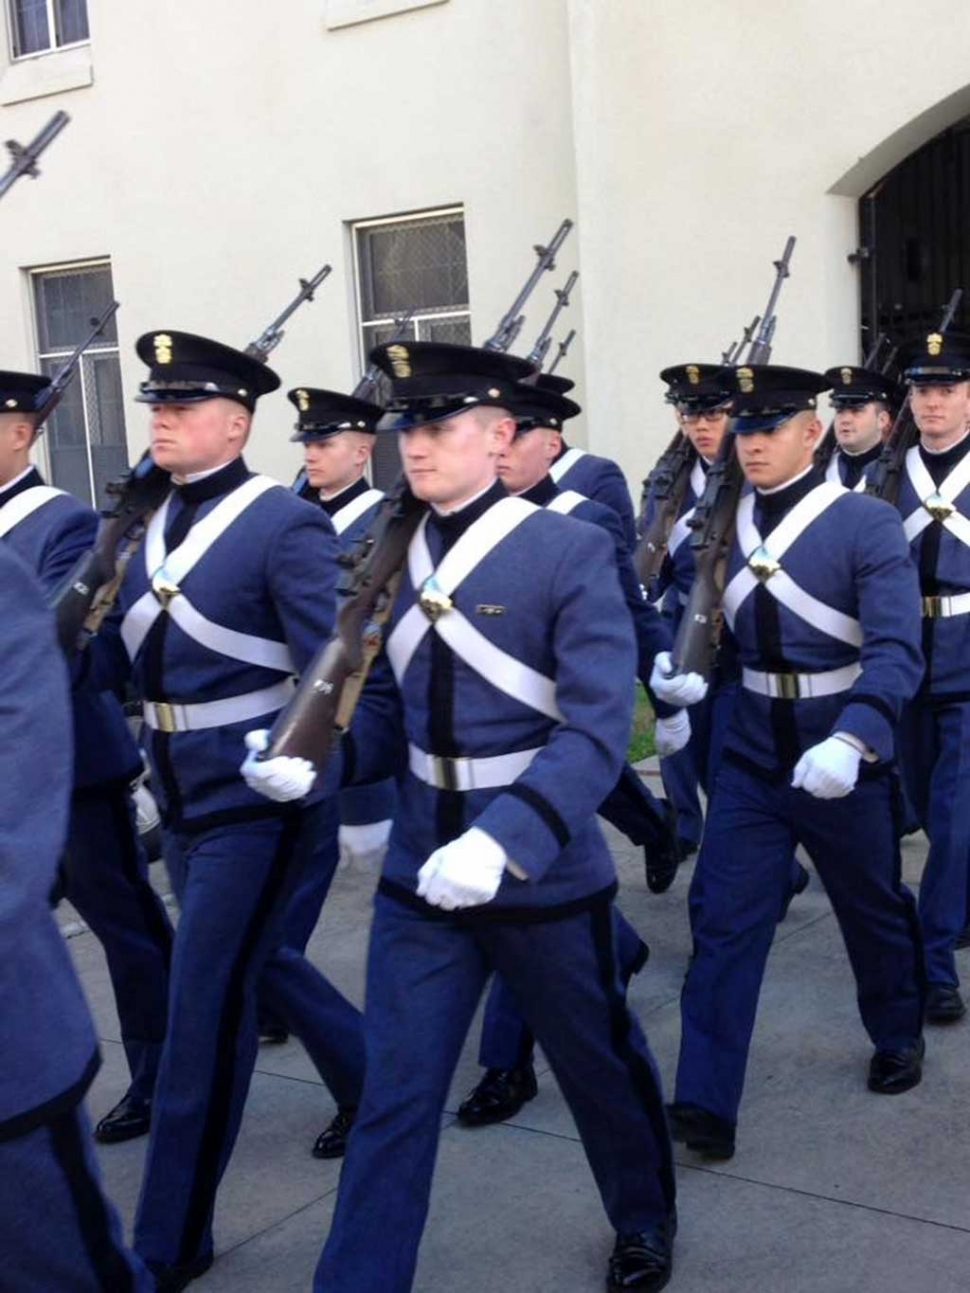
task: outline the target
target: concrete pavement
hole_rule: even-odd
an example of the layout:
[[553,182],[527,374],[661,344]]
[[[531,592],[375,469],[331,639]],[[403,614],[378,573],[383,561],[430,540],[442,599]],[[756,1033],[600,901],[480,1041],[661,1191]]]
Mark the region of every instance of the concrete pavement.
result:
[[[924,1084],[899,1098],[874,1097],[864,1088],[870,1046],[858,1020],[850,971],[830,907],[815,876],[777,933],[761,1000],[734,1160],[711,1166],[678,1148],[680,1229],[672,1288],[682,1293],[965,1293],[970,1284],[970,1023],[928,1032]],[[540,1067],[540,1093],[510,1125],[467,1132],[454,1122],[457,1104],[476,1079],[477,1024],[465,1049],[448,1103],[429,1222],[421,1254],[415,1293],[593,1293],[601,1288],[612,1238],[568,1112],[544,1062]],[[296,1041],[261,1051],[240,1139],[220,1194],[216,1218],[217,1263],[193,1289],[211,1293],[306,1293],[334,1206],[340,1164],[317,1162],[308,1150],[335,1109]],[[622,885],[621,906],[651,946],[651,962],[631,987],[631,1000],[653,1045],[669,1093],[679,1038],[678,996],[689,952],[686,900],[689,866],[662,897],[646,891],[640,853],[612,835]],[[312,957],[350,998],[360,1003],[373,877],[341,871],[310,949]],[[102,1115],[125,1091],[127,1075],[104,957],[93,935],[82,931],[69,939],[99,1030],[105,1062],[87,1103],[94,1119]],[[138,1141],[100,1151],[107,1187],[130,1227],[146,1143]],[[916,882],[926,853],[921,836],[903,844],[907,878]],[[970,952],[962,952],[963,968],[970,977]],[[75,918],[62,907],[62,924]]]

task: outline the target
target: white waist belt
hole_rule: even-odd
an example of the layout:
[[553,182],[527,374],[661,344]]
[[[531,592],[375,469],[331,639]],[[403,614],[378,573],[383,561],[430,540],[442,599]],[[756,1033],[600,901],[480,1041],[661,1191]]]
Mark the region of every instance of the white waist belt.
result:
[[184,704],[143,701],[143,715],[145,723],[153,730],[172,733],[210,729],[257,718],[280,709],[289,701],[295,689],[295,679],[289,678],[284,681],[254,692],[205,703]]
[[443,757],[433,755],[409,744],[409,765],[411,773],[424,783],[443,790],[464,791],[497,788],[510,785],[528,768],[540,750],[536,749],[483,758]]
[[970,592],[946,596],[923,596],[922,601],[922,617],[931,619],[952,617],[970,613]]
[[837,669],[808,674],[794,673],[769,673],[743,668],[742,684],[746,689],[770,698],[791,700],[831,696],[849,690],[861,673],[861,665],[856,663]]

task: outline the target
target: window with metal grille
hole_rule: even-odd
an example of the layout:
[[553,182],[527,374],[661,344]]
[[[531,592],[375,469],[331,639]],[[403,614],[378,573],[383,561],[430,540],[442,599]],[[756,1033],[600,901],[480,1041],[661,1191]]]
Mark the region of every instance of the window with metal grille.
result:
[[[353,226],[355,266],[362,369],[366,368],[369,349],[390,339],[396,330],[396,320],[410,310],[414,312],[403,338],[469,344],[471,335],[467,264],[463,208],[455,207],[401,217],[361,221]],[[396,478],[400,465],[395,436],[378,435],[374,453],[373,472],[375,484],[384,489]],[[387,392],[382,390],[376,396],[379,401]]]
[[87,0],[7,0],[10,17],[12,55],[16,59],[58,48],[89,41]]
[[[45,439],[50,482],[94,506],[105,504],[104,485],[126,471],[128,460],[116,323],[113,317],[102,334],[84,354],[79,369],[59,405],[46,424]],[[41,269],[31,271],[40,372],[53,375],[91,331],[92,320],[99,316],[114,298],[110,263],[101,262]]]

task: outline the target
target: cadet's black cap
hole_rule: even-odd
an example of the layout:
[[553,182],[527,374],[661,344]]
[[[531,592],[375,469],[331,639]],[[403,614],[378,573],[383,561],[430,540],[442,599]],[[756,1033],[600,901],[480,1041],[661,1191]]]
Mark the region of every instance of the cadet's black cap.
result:
[[352,396],[328,390],[309,388],[297,388],[287,393],[287,397],[296,408],[299,416],[291,441],[304,442],[324,439],[348,430],[374,434],[384,411],[382,407]]
[[278,375],[256,359],[221,343],[188,333],[169,330],[146,333],[136,343],[137,354],[150,368],[148,379],[140,384],[136,401],[155,404],[168,403],[194,403],[218,397],[231,398],[253,412],[257,398],[277,389],[281,385]]
[[533,366],[526,360],[488,349],[434,342],[387,343],[372,350],[369,357],[390,380],[392,393],[378,430],[398,431],[442,420],[473,407],[485,406],[508,407],[513,397],[516,383],[534,372]]
[[734,429],[737,434],[771,431],[799,412],[816,409],[818,395],[831,385],[825,376],[813,371],[770,365],[747,365],[735,368],[727,367],[721,371],[733,385],[731,393],[735,416]]
[[33,374],[0,371],[0,413],[25,412],[34,412],[38,406],[40,393],[50,386],[50,377]]
[[578,404],[562,395],[550,390],[544,390],[528,383],[519,383],[505,406],[515,416],[518,433],[541,427],[561,430],[564,422],[583,411]]
[[832,389],[829,396],[830,402],[835,408],[862,406],[874,400],[891,406],[898,402],[899,393],[897,383],[888,377],[861,367],[844,366],[828,369],[824,375]]
[[540,374],[535,383],[537,389],[563,395],[574,389],[576,383],[570,379],[554,374]]
[[730,371],[720,364],[684,364],[665,368],[659,376],[668,386],[667,401],[690,411],[702,411],[715,409],[731,400],[734,385],[726,379],[725,373]]
[[901,346],[897,361],[905,382],[916,385],[947,384],[970,380],[970,338],[966,334],[933,332],[912,340]]

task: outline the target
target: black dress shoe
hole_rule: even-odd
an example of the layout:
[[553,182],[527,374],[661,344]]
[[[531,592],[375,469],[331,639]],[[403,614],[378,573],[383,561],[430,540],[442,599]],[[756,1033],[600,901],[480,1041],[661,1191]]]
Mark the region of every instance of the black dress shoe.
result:
[[129,1093],[97,1123],[94,1133],[95,1140],[103,1144],[119,1143],[145,1135],[149,1132],[151,1119],[151,1101],[135,1096]]
[[930,985],[927,994],[925,1016],[927,1022],[938,1024],[948,1024],[958,1022],[966,1013],[966,1006],[958,990],[953,987],[942,985]]
[[357,1111],[355,1107],[340,1107],[335,1117],[329,1125],[317,1138],[312,1149],[313,1156],[322,1159],[334,1159],[341,1158],[345,1155],[349,1133],[353,1125]]
[[876,1050],[870,1062],[867,1086],[869,1090],[881,1094],[899,1094],[918,1085],[922,1077],[922,1060],[925,1053],[925,1041],[921,1037],[915,1045],[897,1050]]
[[624,988],[628,987],[632,978],[643,970],[649,961],[650,950],[645,941],[641,940],[635,957],[626,969],[621,969],[621,978]]
[[607,1290],[611,1293],[622,1293],[626,1290],[639,1290],[643,1293],[652,1293],[665,1287],[671,1278],[673,1239],[677,1223],[672,1219],[642,1231],[619,1233],[609,1262],[607,1276]]
[[287,1042],[289,1038],[289,1032],[282,1024],[268,1023],[259,1026],[259,1032],[258,1037],[260,1045],[281,1045]]
[[214,1258],[211,1253],[188,1263],[173,1265],[148,1261],[144,1263],[155,1279],[155,1293],[180,1293],[191,1282],[203,1274],[212,1266]]
[[962,949],[970,947],[970,923],[956,936],[955,945],[955,949]]
[[508,1070],[488,1069],[481,1080],[459,1107],[458,1119],[461,1124],[471,1127],[489,1125],[506,1120],[520,1111],[524,1104],[535,1097],[538,1091],[534,1068],[532,1063]]
[[699,1106],[687,1103],[673,1103],[666,1106],[672,1140],[712,1160],[725,1161],[733,1157],[735,1150],[735,1125]]
[[669,801],[664,801],[663,806],[667,829],[659,840],[655,843],[644,846],[645,869],[647,886],[652,893],[660,894],[669,889],[675,877],[683,855],[677,833],[677,814],[675,806]]
[[795,880],[791,885],[783,903],[779,921],[784,921],[794,898],[806,890],[810,881],[810,875],[807,869],[799,863],[796,862],[797,871]]

